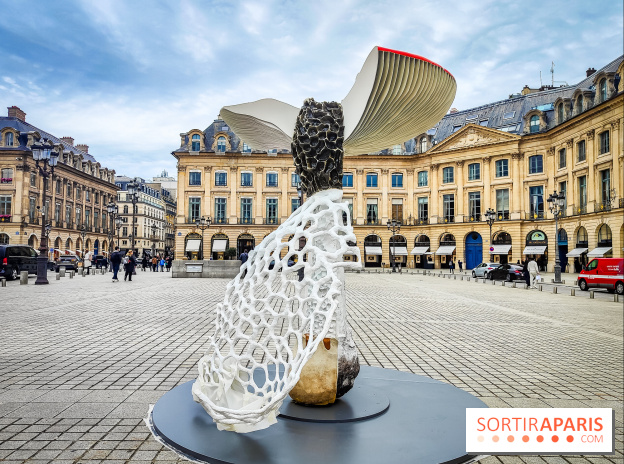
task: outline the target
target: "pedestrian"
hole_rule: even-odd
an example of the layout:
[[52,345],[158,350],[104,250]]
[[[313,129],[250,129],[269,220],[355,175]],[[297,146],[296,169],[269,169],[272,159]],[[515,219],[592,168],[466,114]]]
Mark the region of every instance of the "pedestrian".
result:
[[160,272],[164,272],[165,260],[164,258],[161,258],[159,262]]
[[144,253],[142,260],[142,271],[146,271],[146,268],[148,264],[148,260],[146,255]]
[[535,285],[537,277],[539,274],[539,267],[536,261],[535,261],[532,257],[527,266],[527,269],[531,277],[531,288],[537,288]]
[[530,279],[530,275],[528,269],[528,258],[522,262],[523,276],[525,281],[528,288],[530,288],[531,284]]
[[151,261],[152,266],[151,267],[152,272],[156,272],[157,270],[157,266],[158,260],[155,255]]
[[86,249],[84,256],[83,264],[83,268],[84,272],[88,275],[90,271],[90,269],[92,265],[92,252],[87,251]]
[[241,264],[244,264],[248,259],[248,251],[249,250],[245,249],[244,250],[239,257],[239,259],[241,262]]
[[455,265],[454,260],[451,260],[449,264],[449,269],[451,274],[454,274]]
[[111,262],[114,275],[113,274],[112,282],[118,282],[118,273],[122,260],[122,255],[120,251],[118,245],[117,247],[116,245],[115,250],[111,256]]
[[458,261],[458,266],[460,274],[462,271],[463,273],[463,263],[461,259],[459,260]]
[[124,280],[128,279],[128,281],[132,281],[132,276],[136,266],[137,261],[133,254],[133,250],[129,250],[127,255],[126,257],[126,261],[124,265],[125,269],[125,273]]
[[167,272],[169,272],[171,268],[172,263],[172,259],[169,255],[166,260],[166,268]]

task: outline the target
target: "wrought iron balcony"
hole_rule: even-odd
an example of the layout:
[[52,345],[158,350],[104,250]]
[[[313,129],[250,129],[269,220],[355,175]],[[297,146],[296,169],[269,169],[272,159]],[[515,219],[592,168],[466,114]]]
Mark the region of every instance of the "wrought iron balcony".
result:
[[497,211],[496,216],[496,220],[500,221],[505,220],[510,220],[510,213],[508,210],[504,210],[502,211]]
[[573,205],[572,208],[572,215],[575,216],[580,215],[587,214],[587,207],[586,205],[582,205],[578,206]]
[[380,225],[381,223],[381,221],[377,219],[366,219],[365,221],[365,225]]
[[280,223],[280,219],[278,218],[264,218],[264,224],[267,225],[279,225]]
[[425,217],[421,218],[415,218],[414,221],[414,225],[428,225],[429,223],[429,219],[428,217]]
[[481,221],[481,214],[475,214],[471,215],[464,215],[463,217],[463,221],[464,223],[479,222]]
[[545,213],[542,211],[532,211],[527,213],[527,219],[532,220],[541,220],[545,219]]
[[228,224],[228,218],[226,217],[217,217],[212,220],[213,225],[214,224]]
[[446,216],[442,218],[442,222],[445,223],[454,223],[455,221],[455,217],[453,216]]
[[607,200],[608,201],[599,202],[595,202],[594,209],[595,212],[606,212],[611,210],[612,208],[611,201]]
[[250,217],[239,217],[237,222],[239,223],[237,224],[253,224],[255,223],[255,219]]
[[11,215],[0,215],[0,222],[5,223],[11,222]]

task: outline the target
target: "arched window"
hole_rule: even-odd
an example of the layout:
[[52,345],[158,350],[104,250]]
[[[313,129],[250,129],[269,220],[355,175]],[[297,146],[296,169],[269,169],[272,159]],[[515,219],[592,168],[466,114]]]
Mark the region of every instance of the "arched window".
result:
[[583,111],[583,104],[582,97],[580,94],[576,101],[576,113],[579,114]]
[[584,227],[580,227],[577,232],[576,242],[576,246],[580,248],[581,247],[587,247],[588,241],[588,237],[586,229]]
[[600,102],[603,102],[607,100],[607,83],[606,79],[602,79],[599,84]]
[[558,119],[558,123],[561,124],[564,120],[564,104],[562,103],[558,105],[557,111]]
[[14,134],[11,132],[7,132],[5,136],[5,146],[9,147],[13,146],[14,140]]
[[221,136],[217,139],[217,151],[220,152],[225,152],[226,150],[226,141],[225,137]]
[[561,243],[562,242],[566,242],[567,244],[568,238],[567,232],[563,229],[559,229],[558,234],[558,241],[560,245]]
[[530,133],[534,133],[539,132],[540,123],[539,119],[540,119],[538,115],[532,115],[530,119]]
[[420,152],[422,153],[426,152],[427,148],[427,141],[426,137],[422,137],[420,141]]
[[191,150],[196,152],[200,150],[200,135],[196,134],[195,133],[192,137],[192,146]]
[[8,235],[4,233],[0,233],[0,244],[9,244],[9,235]]
[[606,224],[602,224],[598,231],[598,247],[612,247],[612,233],[610,227]]

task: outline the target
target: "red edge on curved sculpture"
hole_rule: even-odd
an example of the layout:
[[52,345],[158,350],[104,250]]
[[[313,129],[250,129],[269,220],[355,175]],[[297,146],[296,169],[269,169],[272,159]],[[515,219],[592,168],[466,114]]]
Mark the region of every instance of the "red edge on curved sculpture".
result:
[[428,59],[421,56],[401,51],[391,49],[377,46],[378,50],[397,54],[413,58],[427,62],[442,69],[447,73],[454,79],[454,76],[446,69],[440,65]]

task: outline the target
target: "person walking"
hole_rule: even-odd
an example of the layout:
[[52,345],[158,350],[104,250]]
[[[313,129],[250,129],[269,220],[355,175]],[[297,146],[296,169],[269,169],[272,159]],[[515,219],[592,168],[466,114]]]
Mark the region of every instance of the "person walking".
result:
[[148,266],[148,260],[146,255],[144,253],[142,260],[142,271],[146,271],[146,267]]
[[248,251],[249,250],[245,249],[244,250],[239,257],[239,259],[241,262],[241,264],[244,264],[248,259]]
[[159,262],[160,272],[164,272],[165,260],[164,258],[161,258]]
[[522,261],[523,277],[527,286],[527,288],[530,288],[531,284],[530,279],[530,275],[528,269],[528,257],[526,260]]
[[166,260],[166,268],[167,272],[169,272],[171,268],[172,264],[172,259],[169,255]]
[[134,255],[132,250],[130,250],[127,255],[126,257],[127,259],[125,265],[124,263],[125,268],[125,272],[124,281],[128,278],[128,281],[132,281],[132,276],[136,266],[137,261]]
[[118,277],[118,273],[122,260],[122,255],[120,251],[118,245],[117,247],[116,245],[115,250],[112,254],[110,259],[111,261],[113,272],[112,283],[117,282],[119,281]]
[[454,274],[455,264],[453,260],[451,260],[449,264],[449,269],[451,274]]
[[459,260],[458,261],[459,272],[462,273],[463,271],[463,263],[461,259]]
[[531,277],[531,288],[537,288],[535,285],[537,276],[539,275],[539,267],[537,263],[532,257],[527,266],[527,269]]
[[151,267],[152,272],[156,272],[157,270],[157,266],[158,260],[155,255],[151,261],[152,266]]

